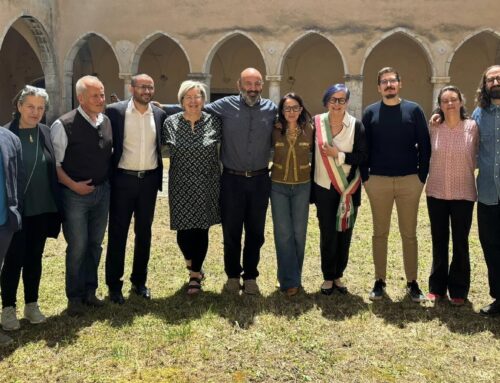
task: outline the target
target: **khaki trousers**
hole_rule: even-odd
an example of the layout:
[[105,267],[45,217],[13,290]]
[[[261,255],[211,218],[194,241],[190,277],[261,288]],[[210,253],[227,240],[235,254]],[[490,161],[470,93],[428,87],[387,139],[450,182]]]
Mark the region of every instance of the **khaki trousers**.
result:
[[397,177],[392,177],[371,175],[364,185],[371,205],[373,224],[372,250],[375,268],[375,280],[381,279],[385,281],[386,277],[388,237],[393,206],[395,201],[398,217],[399,229],[402,241],[404,267],[407,281],[417,280],[418,260],[418,246],[416,232],[419,202],[424,184],[420,181],[417,175],[412,175]]

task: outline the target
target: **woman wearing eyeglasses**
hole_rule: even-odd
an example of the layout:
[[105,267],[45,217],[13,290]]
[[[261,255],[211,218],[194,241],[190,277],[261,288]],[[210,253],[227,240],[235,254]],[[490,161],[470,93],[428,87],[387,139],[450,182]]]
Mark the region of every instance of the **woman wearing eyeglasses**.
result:
[[[427,298],[433,302],[444,298],[449,291],[450,303],[457,306],[463,305],[467,298],[470,285],[469,234],[472,222],[473,207],[477,197],[475,178],[476,159],[478,148],[478,128],[474,120],[468,118],[464,106],[463,96],[456,86],[446,86],[438,93],[438,107],[434,112],[439,115],[440,124],[430,123],[431,153],[429,175],[426,188],[427,204],[431,227],[433,261]],[[452,261],[449,265],[449,247],[450,223],[452,235]]]
[[16,311],[16,296],[21,274],[23,279],[25,304],[24,311],[24,317],[32,324],[43,323],[46,319],[38,307],[38,295],[42,269],[42,257],[47,237],[55,238],[59,235],[61,219],[58,212],[59,192],[56,172],[54,151],[50,138],[49,128],[45,125],[40,123],[48,105],[48,95],[45,90],[27,85],[21,90],[16,103],[17,110],[13,120],[5,127],[21,138],[25,185],[22,191],[23,197],[23,207],[22,230],[15,233],[7,252],[0,278],[2,305],[1,325],[4,330],[10,331],[19,329],[20,325]]
[[221,120],[216,116],[201,111],[206,101],[206,91],[203,83],[188,80],[181,84],[178,94],[178,98],[183,111],[168,117],[165,121],[162,130],[162,144],[168,146],[170,155],[169,181],[168,188],[171,230],[177,230],[177,242],[185,259],[186,265],[190,272],[190,278],[187,288],[187,295],[193,295],[201,292],[201,283],[203,276],[201,269],[208,250],[209,230],[211,226],[221,222],[219,204],[220,178],[220,170],[218,148],[221,138]]
[[278,107],[278,121],[272,133],[272,140],[274,148],[274,154],[271,175],[272,184],[271,191],[271,204],[277,260],[277,275],[281,290],[289,296],[297,295],[301,286],[301,279],[309,211],[310,187],[310,157],[313,141],[313,132],[311,124],[311,116],[304,106],[302,99],[296,93],[287,93],[281,100]]
[[350,93],[348,88],[343,84],[336,84],[327,89],[323,97],[323,105],[328,108],[328,112],[314,116],[315,134],[313,199],[316,205],[320,231],[320,243],[321,265],[324,281],[321,287],[321,292],[326,295],[331,295],[335,289],[342,294],[347,294],[348,290],[341,280],[348,261],[352,233],[361,199],[361,182],[359,166],[368,159],[368,151],[363,124],[347,112]]

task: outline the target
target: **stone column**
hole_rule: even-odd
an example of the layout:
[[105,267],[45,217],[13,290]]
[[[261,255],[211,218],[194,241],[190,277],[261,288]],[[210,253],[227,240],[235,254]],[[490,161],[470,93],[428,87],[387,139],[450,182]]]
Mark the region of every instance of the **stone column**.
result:
[[276,105],[279,103],[281,97],[280,94],[280,84],[282,77],[281,75],[267,75],[265,80],[269,82],[269,99],[273,101]]
[[344,76],[345,84],[348,88],[350,92],[349,111],[352,115],[358,119],[361,119],[362,113],[362,101],[363,79],[363,75],[353,75],[347,74]]
[[212,75],[210,73],[196,72],[192,72],[187,75],[188,79],[195,81],[203,82],[206,86],[207,96],[207,98],[206,103],[210,102],[211,86],[211,79]]
[[73,71],[67,71],[64,73],[63,84],[64,87],[62,101],[60,106],[59,115],[61,115],[73,109],[73,105],[72,104],[74,87],[73,80]]
[[431,82],[433,85],[433,96],[431,102],[431,110],[434,110],[437,106],[437,98],[440,91],[443,87],[449,84],[451,80],[450,77],[431,77]]
[[124,82],[124,99],[129,99],[131,96],[130,90],[129,87],[130,87],[132,74],[130,73],[119,73],[119,78],[123,80]]

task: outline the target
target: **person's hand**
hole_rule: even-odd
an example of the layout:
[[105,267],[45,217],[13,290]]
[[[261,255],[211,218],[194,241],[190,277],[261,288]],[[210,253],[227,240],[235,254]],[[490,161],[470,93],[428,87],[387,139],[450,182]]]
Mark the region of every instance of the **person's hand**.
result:
[[92,179],[88,179],[90,180],[85,180],[77,182],[73,185],[72,190],[76,193],[80,195],[86,195],[94,191],[96,186],[92,185],[91,186]]
[[321,149],[321,154],[335,158],[339,157],[338,156],[339,152],[338,148],[334,145],[329,145],[328,143],[324,143]]
[[433,127],[437,126],[438,125],[442,122],[439,114],[436,113],[432,115],[429,121],[429,125]]

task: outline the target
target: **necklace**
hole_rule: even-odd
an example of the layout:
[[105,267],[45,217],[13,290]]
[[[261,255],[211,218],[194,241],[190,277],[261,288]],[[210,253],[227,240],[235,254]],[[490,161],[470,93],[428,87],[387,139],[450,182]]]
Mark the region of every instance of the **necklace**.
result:
[[[26,192],[30,184],[30,182],[32,178],[37,164],[39,148],[39,142],[40,128],[37,128],[36,147],[35,157],[35,161],[32,168],[30,175],[28,179],[24,190],[24,194],[26,194]],[[33,143],[33,140],[31,134],[30,135],[30,143]]]

